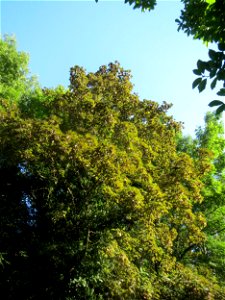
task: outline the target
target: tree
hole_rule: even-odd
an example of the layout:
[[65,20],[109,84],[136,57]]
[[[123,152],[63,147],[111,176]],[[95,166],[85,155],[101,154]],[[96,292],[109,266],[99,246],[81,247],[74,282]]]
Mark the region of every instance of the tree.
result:
[[196,133],[199,147],[208,149],[211,153],[211,162],[213,166],[210,173],[204,178],[204,184],[203,195],[205,200],[203,205],[204,213],[207,219],[207,227],[204,229],[207,234],[207,240],[204,253],[205,262],[207,261],[215,274],[215,271],[222,282],[224,282],[225,276],[224,269],[225,239],[224,231],[225,231],[224,215],[225,211],[225,191],[224,187],[225,179],[225,166],[224,153],[225,147],[224,130],[224,126],[220,119],[213,114],[207,114],[205,121],[205,129],[199,128]]
[[99,68],[96,73],[87,73],[83,68],[76,66],[70,69],[70,85],[68,89],[45,89],[35,94],[35,98],[23,96],[11,106],[3,106],[0,112],[0,170],[1,190],[0,197],[1,271],[0,289],[10,299],[124,299],[184,299],[190,296],[194,299],[222,299],[225,294],[219,284],[218,278],[210,273],[210,268],[204,267],[208,272],[203,273],[200,268],[196,269],[194,264],[199,254],[196,250],[204,244],[206,223],[203,213],[196,209],[203,199],[201,194],[202,182],[208,167],[207,157],[203,153],[199,165],[187,154],[176,150],[176,135],[181,126],[166,114],[170,106],[165,103],[161,106],[150,100],[140,101],[137,95],[133,94],[130,79],[130,72],[125,70],[116,62]]
[[5,104],[8,103],[7,105],[17,102],[25,95],[31,94],[34,89],[38,90],[38,85],[35,77],[29,76],[28,63],[29,57],[26,53],[22,52],[18,52],[16,48],[16,42],[15,38],[6,35],[3,39],[0,39],[0,76],[0,97],[5,100]]
[[216,274],[222,285],[225,279],[224,267],[225,241],[225,225],[224,221],[225,205],[225,164],[224,153],[225,147],[224,130],[224,126],[221,121],[221,117],[211,113],[207,113],[205,120],[205,124],[204,128],[199,127],[196,131],[196,137],[195,139],[184,137],[178,140],[178,147],[179,151],[185,152],[192,156],[197,162],[199,159],[198,155],[199,151],[207,151],[208,153],[209,161],[211,165],[211,170],[203,178],[204,187],[202,193],[204,200],[201,204],[196,206],[195,210],[199,210],[206,216],[207,225],[204,230],[207,236],[207,238],[201,250],[202,254],[198,259],[198,263],[203,269],[205,264],[209,270],[210,268],[212,273]]

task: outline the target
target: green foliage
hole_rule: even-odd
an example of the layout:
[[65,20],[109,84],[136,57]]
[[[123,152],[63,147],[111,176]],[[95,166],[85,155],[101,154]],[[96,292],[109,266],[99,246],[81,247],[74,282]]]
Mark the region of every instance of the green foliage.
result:
[[28,55],[23,52],[18,52],[16,48],[16,42],[14,38],[6,35],[4,39],[0,39],[0,99],[3,105],[8,105],[12,103],[18,102],[21,97],[25,94],[31,93],[33,89],[38,87],[35,77],[28,77],[29,74],[28,69]]
[[204,187],[202,190],[202,194],[205,200],[199,205],[197,205],[195,209],[202,212],[206,216],[207,224],[204,230],[206,234],[207,238],[201,250],[202,254],[194,264],[201,266],[201,271],[206,272],[204,269],[211,269],[211,276],[215,273],[222,285],[222,287],[225,279],[224,264],[225,242],[225,224],[224,220],[225,210],[225,164],[224,153],[225,147],[224,130],[224,126],[219,116],[208,113],[205,119],[205,128],[200,127],[196,132],[196,140],[189,138],[187,144],[187,138],[183,138],[179,139],[178,147],[179,151],[183,151],[186,152],[194,158],[197,164],[199,159],[196,153],[206,151],[208,152],[209,163],[211,164],[211,170],[203,178]]
[[126,0],[123,2],[128,3],[131,5],[134,4],[133,8],[136,9],[136,8],[140,8],[143,10],[141,11],[149,10],[153,10],[156,5],[156,0]]
[[178,30],[182,29],[187,35],[191,35],[197,39],[201,39],[206,42],[224,43],[224,27],[225,9],[224,11],[225,1],[223,0],[204,1],[196,0],[181,0],[184,4],[184,8],[181,12],[180,20],[176,20],[179,26]]
[[[199,60],[197,63],[197,69],[193,70],[194,74],[200,77],[193,82],[193,88],[198,87],[199,92],[202,92],[206,88],[208,78],[212,80],[211,85],[211,89],[215,88],[218,82],[222,82],[222,87],[217,93],[218,96],[225,96],[225,52],[225,4],[224,0],[201,1],[197,0],[181,0],[184,4],[184,8],[181,12],[180,19],[176,20],[179,26],[178,30],[182,29],[187,35],[191,35],[196,39],[200,39],[207,43],[211,42],[216,44],[218,48],[218,51],[210,49],[208,53],[210,61],[205,61]],[[218,105],[216,112],[218,114],[225,110],[225,105],[222,101],[222,105],[213,101],[214,106]],[[208,105],[212,107],[212,102]]]
[[[133,7],[134,9],[139,8],[140,10],[140,7],[142,11],[149,10],[149,11],[153,9],[156,5],[156,0],[124,0],[124,3],[128,3],[130,5],[134,5]],[[95,0],[96,4],[98,1],[99,0]]]
[[[70,85],[68,89],[61,88],[28,91],[10,105],[4,105],[0,111],[0,179],[1,185],[0,202],[0,264],[0,290],[10,299],[125,299],[186,299],[191,295],[191,299],[221,299],[225,294],[219,284],[219,280],[204,263],[196,263],[207,240],[209,230],[201,206],[203,200],[202,189],[210,196],[211,188],[202,184],[211,180],[208,152],[196,152],[196,158],[177,150],[176,134],[180,131],[180,125],[166,114],[171,105],[164,102],[161,106],[150,100],[141,101],[132,91],[131,74],[116,62],[100,68],[96,73],[87,73],[83,68],[76,66],[70,69]],[[217,171],[223,166],[219,158],[221,143],[207,141],[200,130],[201,143],[214,146]],[[222,254],[223,241],[219,241],[216,250]],[[206,201],[204,213],[210,210],[210,201]],[[214,213],[214,220],[219,220]],[[212,258],[212,263],[218,262]]]
[[[212,79],[211,85],[210,85],[212,90],[216,87],[217,83],[221,81],[223,84],[223,88],[220,89],[217,93],[218,96],[225,96],[225,61],[225,54],[223,50],[221,49],[225,49],[223,44],[219,44],[219,49],[222,50],[223,51],[219,51],[209,50],[209,54],[210,60],[206,62],[204,62],[200,60],[198,60],[197,65],[197,69],[193,70],[194,74],[200,76],[194,81],[192,86],[193,88],[198,87],[199,92],[202,92],[205,88],[207,84],[207,78]],[[214,100],[209,103],[209,107],[215,106],[219,106],[217,109],[217,115],[225,109],[225,103],[219,100]]]

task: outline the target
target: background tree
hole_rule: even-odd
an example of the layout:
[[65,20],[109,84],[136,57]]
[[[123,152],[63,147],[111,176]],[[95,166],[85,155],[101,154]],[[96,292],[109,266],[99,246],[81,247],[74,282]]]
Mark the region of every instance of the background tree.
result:
[[1,99],[7,100],[8,105],[17,102],[21,99],[23,95],[27,95],[31,93],[34,89],[38,90],[38,84],[34,76],[29,76],[29,72],[28,67],[29,57],[27,53],[17,51],[15,38],[6,35],[3,39],[0,39],[0,58],[1,56],[0,65],[0,95]]
[[206,264],[208,269],[210,267],[212,273],[216,274],[223,285],[225,275],[224,271],[225,239],[225,225],[224,221],[225,205],[225,164],[224,151],[225,147],[224,130],[224,126],[220,117],[208,112],[205,118],[205,124],[204,128],[199,127],[196,131],[196,138],[194,139],[185,137],[178,140],[178,147],[179,151],[186,152],[194,158],[197,163],[199,161],[199,152],[208,152],[209,161],[211,165],[211,170],[203,178],[204,187],[202,193],[204,200],[201,204],[196,206],[195,210],[201,210],[205,216],[207,221],[207,225],[204,230],[207,236],[207,240],[204,244],[202,249],[198,249],[203,253],[198,259],[198,263],[203,269]]

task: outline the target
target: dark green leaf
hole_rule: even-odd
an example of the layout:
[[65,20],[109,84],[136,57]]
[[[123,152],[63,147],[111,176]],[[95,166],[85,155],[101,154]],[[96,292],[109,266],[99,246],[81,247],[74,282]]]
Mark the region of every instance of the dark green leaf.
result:
[[209,62],[205,62],[204,64],[204,68],[209,72],[211,71],[211,67]]
[[211,85],[211,89],[214,89],[216,85],[217,81],[217,78],[216,78],[212,81]]
[[217,108],[216,113],[217,115],[223,112],[224,110],[225,112],[225,104],[223,104]]
[[210,102],[209,105],[211,107],[218,106],[219,105],[223,105],[224,103],[222,101],[218,100],[214,100]]
[[225,88],[224,88],[220,89],[220,91],[216,94],[220,96],[225,96]]
[[193,72],[195,75],[201,75],[201,71],[198,69],[194,69]]
[[193,89],[201,83],[202,79],[203,78],[198,77],[200,78],[198,78],[195,80],[194,81],[192,85],[192,87]]
[[209,56],[212,60],[216,60],[217,58],[217,52],[211,49],[210,49],[208,53]]
[[198,59],[197,64],[198,70],[201,71],[202,74],[205,70],[205,65],[203,61],[199,60]]
[[220,69],[217,74],[217,79],[220,80],[225,80],[225,70],[224,69]]
[[198,88],[199,92],[202,92],[205,88],[207,83],[207,79],[203,79],[205,80],[202,80],[200,84],[199,83]]
[[217,71],[217,69],[218,68],[214,67],[213,68],[211,67],[212,68],[209,75],[210,77],[211,78],[215,76]]
[[218,49],[221,51],[225,51],[225,43],[219,43],[218,45]]

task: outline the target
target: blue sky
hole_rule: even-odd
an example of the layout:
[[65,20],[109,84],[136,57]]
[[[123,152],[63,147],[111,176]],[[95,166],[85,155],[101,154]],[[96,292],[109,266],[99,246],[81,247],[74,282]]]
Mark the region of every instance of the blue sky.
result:
[[177,26],[174,20],[179,17],[182,4],[178,1],[159,1],[154,11],[144,13],[139,10],[134,10],[122,1],[106,1],[100,0],[97,4],[93,1],[41,1],[1,1],[1,34],[15,34],[19,49],[30,54],[30,69],[32,74],[38,75],[39,81],[43,87],[54,87],[60,84],[68,87],[69,81],[69,70],[72,65],[81,65],[88,71],[96,71],[101,65],[118,60],[124,68],[132,70],[134,90],[142,99],[149,99],[159,102],[166,101],[173,104],[173,108],[168,112],[178,121],[185,122],[185,134],[193,134],[196,127],[203,124],[205,112],[209,110],[208,104],[211,100],[216,99],[216,93],[209,90],[199,94],[197,90],[192,90],[192,82],[196,77],[192,72],[198,59],[207,59],[208,49],[201,42],[188,37],[182,32],[177,32]]

